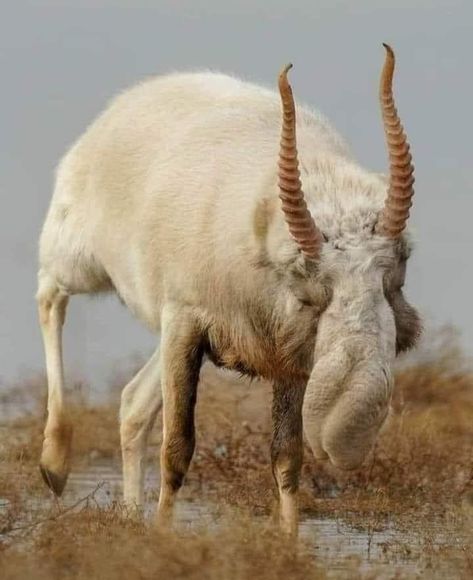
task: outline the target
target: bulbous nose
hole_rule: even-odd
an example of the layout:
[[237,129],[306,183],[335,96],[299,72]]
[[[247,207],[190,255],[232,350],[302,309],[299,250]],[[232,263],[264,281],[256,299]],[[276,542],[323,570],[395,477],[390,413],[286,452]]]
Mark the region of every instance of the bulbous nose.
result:
[[320,459],[328,458],[337,467],[343,469],[354,469],[362,463],[374,444],[377,435],[388,414],[393,385],[391,372],[377,360],[370,359],[357,362],[345,371],[342,381],[338,383],[334,374],[319,371],[316,365],[308,385],[303,410],[304,431],[315,456]]
[[370,370],[368,374],[363,370],[352,378],[349,387],[337,402],[326,418],[322,432],[322,447],[336,467],[350,470],[360,466],[374,445],[376,437],[388,414],[392,391],[392,380],[388,380],[390,376],[382,367]]

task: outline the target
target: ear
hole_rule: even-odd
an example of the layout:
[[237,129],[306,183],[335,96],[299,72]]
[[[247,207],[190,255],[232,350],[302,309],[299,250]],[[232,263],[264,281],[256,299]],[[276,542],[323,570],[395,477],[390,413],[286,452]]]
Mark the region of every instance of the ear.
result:
[[416,309],[407,302],[402,291],[402,288],[404,284],[406,267],[406,258],[401,260],[390,276],[385,279],[385,295],[393,311],[396,331],[396,354],[406,351],[415,346],[422,333],[422,325],[420,317]]
[[398,290],[392,294],[388,300],[393,310],[396,330],[396,354],[409,350],[415,346],[422,334],[423,329],[421,320],[417,310],[408,303],[405,299],[402,291]]

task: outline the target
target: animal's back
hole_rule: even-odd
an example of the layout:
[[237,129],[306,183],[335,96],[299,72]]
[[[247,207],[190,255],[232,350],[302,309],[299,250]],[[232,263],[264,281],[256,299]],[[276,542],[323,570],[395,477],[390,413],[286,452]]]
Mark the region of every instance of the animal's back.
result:
[[[211,73],[174,74],[145,81],[119,95],[67,153],[59,166],[56,187],[41,242],[41,264],[72,292],[91,292],[114,287],[131,309],[151,327],[157,327],[159,305],[177,271],[187,271],[189,263],[211,266],[218,246],[231,254],[253,225],[252,214],[260,198],[273,191],[276,196],[277,156],[281,123],[280,99],[276,93],[229,76]],[[347,155],[342,140],[320,116],[301,107],[298,112],[298,140],[302,165],[310,156],[329,151],[339,155]]]

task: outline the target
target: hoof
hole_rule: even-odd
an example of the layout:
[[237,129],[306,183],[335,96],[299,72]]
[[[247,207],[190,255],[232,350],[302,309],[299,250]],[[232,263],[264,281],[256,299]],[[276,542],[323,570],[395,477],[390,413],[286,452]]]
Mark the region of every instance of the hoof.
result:
[[44,481],[46,484],[57,497],[60,497],[62,494],[68,478],[68,474],[61,474],[51,471],[40,464],[39,468]]

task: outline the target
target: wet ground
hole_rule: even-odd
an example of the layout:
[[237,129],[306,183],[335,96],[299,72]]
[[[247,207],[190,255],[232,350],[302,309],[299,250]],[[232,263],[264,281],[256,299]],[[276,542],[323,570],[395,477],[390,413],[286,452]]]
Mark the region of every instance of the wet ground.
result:
[[[473,374],[453,374],[439,366],[413,368],[397,376],[398,390],[390,423],[381,435],[377,449],[368,465],[348,477],[306,457],[301,486],[301,515],[299,535],[309,551],[309,563],[313,570],[322,570],[322,578],[417,578],[440,579],[473,578],[473,550],[471,543],[473,524],[472,407]],[[15,557],[15,541],[19,555],[15,565],[19,571],[14,580],[25,577],[22,561],[26,544],[42,534],[45,520],[61,527],[66,549],[70,538],[86,541],[96,533],[96,521],[106,521],[107,510],[92,511],[90,528],[73,517],[85,505],[103,507],[118,505],[118,521],[112,521],[113,533],[129,532],[135,551],[154,535],[136,536],[121,518],[122,481],[119,457],[117,394],[111,389],[110,404],[89,405],[81,399],[71,410],[76,428],[74,465],[59,511],[39,478],[37,466],[42,437],[44,403],[30,394],[38,392],[38,385],[26,386],[0,398],[0,561],[2,546],[12,546],[11,562]],[[177,527],[198,533],[174,535],[196,537],[205,544],[205,529],[213,532],[207,548],[213,550],[225,527],[231,531],[224,541],[235,546],[245,545],[252,533],[260,537],[270,509],[272,483],[269,462],[271,393],[268,385],[247,384],[224,375],[205,373],[197,407],[198,448],[177,505]],[[161,428],[157,425],[151,438],[148,458],[153,458],[147,472],[145,517],[151,522],[156,506],[159,483],[157,469]],[[253,556],[254,562],[268,561],[268,577],[262,578],[259,568],[255,577],[268,580],[280,543],[261,545]],[[79,541],[68,557],[77,557],[77,563],[90,557]],[[278,578],[291,578],[295,565],[290,555]],[[239,515],[244,517],[249,510],[249,529],[240,524],[238,542],[234,540]],[[152,557],[168,562],[170,545],[164,543],[165,552]],[[132,562],[128,554],[118,554],[125,569]],[[34,530],[34,534],[15,533],[16,526]],[[49,553],[40,550],[32,569]],[[125,578],[143,578],[140,570],[130,576],[124,568]],[[82,526],[77,537],[74,526],[68,527],[70,521]],[[314,578],[303,569],[298,578]],[[103,556],[93,550],[89,561]],[[235,556],[246,563],[247,552]],[[52,570],[62,570],[60,558]],[[175,551],[174,561],[183,552]]]
[[[434,558],[445,548],[465,542],[464,536],[451,530],[445,529],[444,523],[433,518],[419,517],[417,524],[411,521],[409,527],[398,526],[387,518],[370,526],[348,523],[345,518],[302,514],[299,532],[300,538],[307,543],[319,562],[325,562],[331,578],[352,578],[353,573],[348,563],[353,560],[359,563],[358,570],[369,577],[384,578],[450,578],[451,560],[443,562]],[[112,461],[92,460],[88,466],[71,474],[63,500],[66,506],[89,494],[101,483],[100,489],[94,494],[94,499],[102,508],[122,498],[122,479],[119,465]],[[179,499],[175,522],[179,526],[197,529],[201,526],[217,526],[223,508],[196,496],[194,501]],[[148,469],[146,486],[147,492],[146,517],[151,519],[156,505],[156,492],[159,488],[158,472]],[[429,564],[431,558],[435,564]]]

